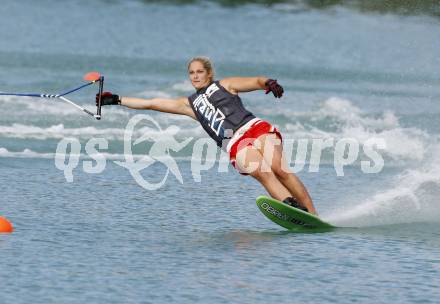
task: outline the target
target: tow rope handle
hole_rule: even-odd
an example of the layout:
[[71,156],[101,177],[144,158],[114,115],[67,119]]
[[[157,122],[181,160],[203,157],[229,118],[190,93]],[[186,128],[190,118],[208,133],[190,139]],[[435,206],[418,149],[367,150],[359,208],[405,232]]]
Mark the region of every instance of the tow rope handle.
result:
[[95,118],[98,120],[100,120],[102,116],[101,116],[102,98],[103,89],[104,81],[104,76],[100,76],[99,81],[99,88],[98,97],[97,112]]

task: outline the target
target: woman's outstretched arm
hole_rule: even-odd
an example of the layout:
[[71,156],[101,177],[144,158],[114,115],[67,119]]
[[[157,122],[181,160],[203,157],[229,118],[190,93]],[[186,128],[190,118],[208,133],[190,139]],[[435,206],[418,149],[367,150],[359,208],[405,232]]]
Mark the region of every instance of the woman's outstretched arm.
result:
[[241,92],[248,92],[258,90],[266,90],[266,94],[272,92],[276,98],[280,98],[283,94],[284,91],[282,87],[278,84],[276,80],[271,79],[261,76],[257,77],[233,77],[222,79],[220,82],[221,85],[232,94],[237,94]]
[[268,78],[260,76],[261,77],[233,77],[225,78],[220,81],[220,84],[224,87],[230,92],[234,94],[238,94],[240,92],[248,92],[257,90],[266,89],[266,85],[265,84],[268,80]]
[[195,119],[195,115],[190,105],[187,97],[179,97],[174,99],[168,98],[155,98],[149,99],[130,97],[120,97],[109,92],[104,92],[102,98],[102,104],[107,105],[118,104],[129,108],[136,109],[151,110],[182,115],[186,115]]

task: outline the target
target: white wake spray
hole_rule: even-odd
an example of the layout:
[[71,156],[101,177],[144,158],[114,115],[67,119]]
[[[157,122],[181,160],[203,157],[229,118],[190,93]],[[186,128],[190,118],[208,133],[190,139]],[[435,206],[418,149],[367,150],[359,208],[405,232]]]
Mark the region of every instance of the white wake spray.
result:
[[423,165],[418,169],[407,170],[395,178],[393,186],[387,189],[377,189],[376,193],[362,203],[353,207],[344,206],[342,210],[336,210],[331,214],[325,217],[326,220],[337,226],[345,227],[361,227],[421,222],[433,222],[440,223],[440,144],[436,142],[430,150],[429,156],[423,161]]

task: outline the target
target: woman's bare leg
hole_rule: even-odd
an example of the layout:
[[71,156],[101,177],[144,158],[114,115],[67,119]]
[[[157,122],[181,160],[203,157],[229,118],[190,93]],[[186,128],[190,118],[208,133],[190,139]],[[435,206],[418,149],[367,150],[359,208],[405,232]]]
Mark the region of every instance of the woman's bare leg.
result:
[[266,172],[261,171],[263,165],[264,168],[264,158],[258,150],[251,147],[246,147],[241,150],[237,153],[236,160],[236,166],[243,172],[247,173],[259,181],[264,187],[267,191],[271,197],[281,201],[287,197],[291,196],[289,190],[283,185],[272,171]]
[[307,190],[299,178],[289,170],[283,157],[283,149],[280,140],[273,134],[266,134],[259,137],[260,144],[260,148],[259,150],[262,154],[267,165],[270,164],[271,171],[274,172],[276,177],[283,186],[288,189],[291,195],[298,200],[300,204],[306,207],[310,213],[317,214],[317,213],[312,200]]

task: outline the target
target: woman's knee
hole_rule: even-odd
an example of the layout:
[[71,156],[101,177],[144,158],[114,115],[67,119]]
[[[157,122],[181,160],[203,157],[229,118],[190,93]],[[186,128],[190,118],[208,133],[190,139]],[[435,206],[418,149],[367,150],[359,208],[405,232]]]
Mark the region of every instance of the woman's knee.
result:
[[261,182],[265,182],[270,180],[274,178],[275,176],[274,172],[261,170],[261,168],[258,169],[249,174],[256,179]]
[[273,166],[272,169],[275,175],[281,180],[285,180],[289,179],[292,175],[292,173],[288,170],[287,170],[281,166]]

